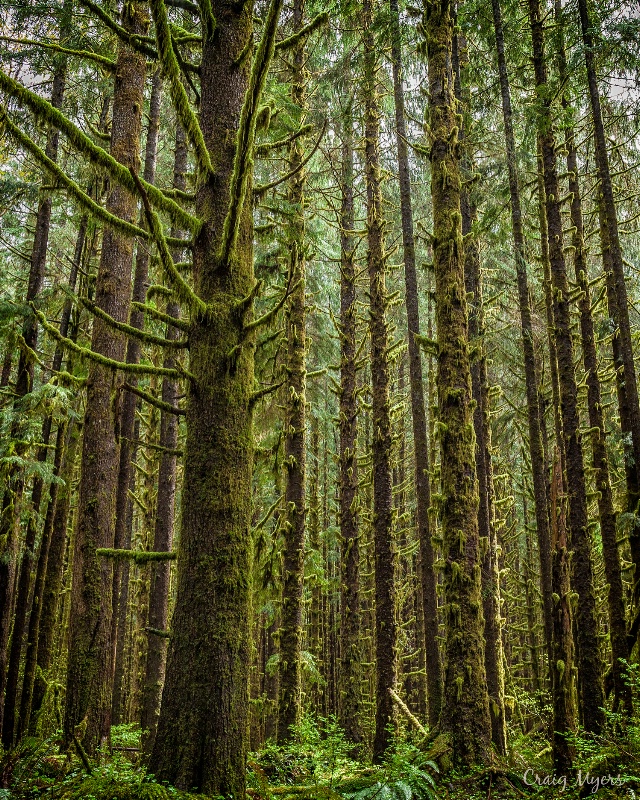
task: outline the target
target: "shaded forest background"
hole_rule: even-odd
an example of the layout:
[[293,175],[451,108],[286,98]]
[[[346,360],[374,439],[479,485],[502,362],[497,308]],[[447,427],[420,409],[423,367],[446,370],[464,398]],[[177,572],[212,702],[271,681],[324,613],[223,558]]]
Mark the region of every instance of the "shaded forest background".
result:
[[426,0],[423,6],[376,2],[158,0],[25,2],[0,5],[0,205],[0,711],[2,796],[80,798],[252,797],[403,798],[526,796],[565,776],[570,789],[621,798],[639,788],[640,485],[638,140],[640,36],[637,2]]

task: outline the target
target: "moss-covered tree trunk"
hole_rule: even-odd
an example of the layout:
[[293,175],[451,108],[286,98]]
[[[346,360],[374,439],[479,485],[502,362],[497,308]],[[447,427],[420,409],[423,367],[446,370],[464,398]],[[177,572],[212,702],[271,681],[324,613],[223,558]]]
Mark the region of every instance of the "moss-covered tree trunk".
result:
[[[113,568],[111,559],[99,559],[96,548],[114,546],[115,495],[119,454],[117,423],[121,380],[107,367],[92,360],[89,369],[82,452],[82,467],[74,544],[69,651],[64,720],[64,737],[69,744],[76,735],[76,727],[83,723],[77,737],[88,753],[92,753],[110,733],[113,674],[113,648],[111,627]],[[117,161],[134,170],[139,168],[139,147],[146,65],[144,56],[120,43],[116,68],[112,117],[111,154]],[[103,237],[101,258],[96,281],[95,304],[119,322],[127,321],[130,301],[133,239],[107,227]],[[124,336],[99,318],[93,320],[92,351],[121,362],[125,354]],[[109,212],[131,223],[135,221],[138,200],[128,191],[116,183],[112,188],[106,203]],[[148,27],[148,17],[144,2],[133,2],[125,6],[122,24],[130,34],[144,35]]]
[[392,57],[397,151],[399,179],[405,282],[405,299],[407,318],[410,392],[413,432],[415,471],[416,511],[420,556],[419,560],[420,596],[423,608],[424,632],[421,647],[424,651],[427,677],[427,696],[429,723],[435,727],[439,717],[442,698],[442,669],[438,641],[438,627],[436,581],[434,569],[434,556],[430,527],[429,510],[431,506],[427,426],[422,366],[419,346],[416,337],[420,335],[420,323],[410,173],[408,153],[403,80],[402,75],[402,56],[398,4],[396,0],[390,0]]
[[[637,515],[640,498],[640,408],[629,312],[629,304],[624,271],[624,260],[620,240],[617,214],[599,90],[592,20],[586,0],[578,0],[578,5],[594,134],[596,163],[599,182],[598,200],[601,210],[600,233],[605,270],[609,276],[607,283],[609,313],[615,328],[612,342],[618,392],[620,419],[625,447],[625,465],[627,484],[627,510]],[[629,540],[633,562],[635,566],[633,598],[640,614],[640,523],[636,519],[630,529]]]
[[[32,563],[37,531],[36,521],[43,490],[43,479],[36,474],[30,500],[36,513],[30,513],[21,560],[19,556],[20,520],[25,483],[25,479],[19,467],[11,465],[2,476],[4,485],[0,526],[0,724],[3,746],[8,749],[13,741],[20,663],[24,630],[27,614]],[[24,299],[25,305],[36,301],[44,285],[53,196],[43,189],[37,208],[26,295]],[[14,393],[14,409],[19,412],[23,397],[32,391],[35,364],[28,352],[37,350],[38,326],[35,317],[29,309],[22,328],[22,337],[25,347],[20,349]],[[54,70],[51,93],[51,104],[58,109],[62,106],[67,76],[67,58],[61,55]],[[16,442],[15,455],[24,457],[27,448],[22,441],[20,415],[18,412],[12,427],[11,436]],[[57,160],[59,132],[53,127],[48,134],[45,152],[52,161]],[[46,460],[52,420],[48,416],[43,427],[42,444],[38,457],[40,461]],[[60,32],[63,37],[68,29],[71,6],[67,0],[62,10]]]
[[[283,526],[284,536],[283,578],[280,641],[280,690],[278,714],[278,742],[285,742],[290,736],[290,727],[299,722],[301,711],[301,666],[305,523],[305,408],[306,401],[305,270],[304,195],[305,174],[301,166],[305,154],[301,138],[296,138],[289,148],[289,170],[297,170],[290,180],[288,190],[288,201],[293,212],[288,232],[289,278],[293,290],[287,308],[287,334],[288,346],[286,372],[285,466],[287,471],[285,497],[287,518]],[[302,117],[305,101],[305,48],[303,38],[294,46],[291,56],[291,100],[297,110],[296,116]],[[303,26],[304,0],[293,0],[293,33],[297,33]]]
[[[581,192],[578,171],[578,159],[573,124],[565,128],[565,139],[572,228],[572,245],[575,279],[580,291],[579,301],[582,354],[586,376],[589,422],[591,430],[592,463],[595,477],[606,580],[612,661],[611,668],[615,708],[622,706],[628,713],[632,711],[632,691],[622,676],[624,669],[621,659],[626,659],[629,654],[626,632],[625,610],[620,558],[617,542],[616,515],[614,508],[606,441],[606,435],[594,324],[591,307],[587,254],[585,242]],[[559,73],[563,79],[568,75],[563,35],[561,28],[558,51]],[[555,19],[562,25],[560,0],[555,0]],[[566,93],[562,100],[563,108],[570,109]]]
[[461,227],[460,194],[461,190],[459,133],[462,120],[456,113],[452,64],[453,42],[453,6],[449,0],[427,0],[425,7],[429,87],[429,128],[434,257],[438,354],[438,432],[440,441],[442,490],[441,509],[444,566],[445,652],[444,697],[440,721],[441,729],[451,735],[454,757],[462,765],[491,762],[491,727],[484,658],[484,623],[481,592],[481,574],[478,529],[478,507],[468,334],[467,304],[464,277],[464,252]]
[[357,746],[362,740],[360,717],[361,709],[361,672],[360,553],[360,532],[359,528],[357,443],[358,407],[356,352],[357,308],[354,220],[354,156],[352,107],[350,99],[343,115],[342,144],[340,234],[341,257],[340,272],[340,345],[341,351],[339,405],[340,447],[339,452],[339,519],[341,542],[341,603],[339,697],[339,720],[348,741]]
[[[245,800],[251,605],[251,495],[253,452],[252,410],[254,386],[254,328],[249,327],[254,292],[251,153],[257,107],[271,55],[281,2],[274,0],[267,11],[263,36],[252,71],[247,54],[253,33],[253,3],[213,2],[213,19],[206,20],[202,49],[199,131],[194,120],[186,135],[193,141],[202,132],[195,210],[203,224],[193,243],[194,309],[190,327],[190,377],[187,396],[182,515],[177,555],[176,596],[160,715],[149,770],[180,788]],[[154,18],[167,11],[160,0],[153,0]],[[203,147],[216,169],[207,167]]]
[[523,354],[523,367],[527,407],[528,443],[533,485],[533,494],[540,567],[546,649],[550,660],[553,634],[552,578],[549,512],[544,452],[540,421],[540,402],[536,377],[540,372],[535,350],[527,271],[527,262],[517,162],[510,89],[505,55],[504,38],[500,0],[492,0],[492,5],[503,115],[510,198],[512,232],[513,236]]
[[[120,447],[116,502],[114,547],[129,549],[131,545],[131,529],[127,523],[131,520],[129,487],[131,482],[132,463],[135,459],[136,447],[134,434],[135,416],[138,399],[134,392],[124,391],[119,422],[119,435]],[[120,724],[122,712],[122,688],[124,664],[124,652],[128,587],[129,560],[115,560],[114,567],[112,632],[114,651],[114,680],[112,710],[112,724]],[[152,78],[143,174],[144,179],[150,184],[155,180],[162,86],[161,72],[158,68]],[[149,273],[149,246],[148,242],[138,241],[133,280],[132,301],[140,303],[145,302]],[[139,364],[141,355],[141,341],[133,336],[127,340],[126,359],[127,364]],[[131,307],[129,325],[139,329],[144,328],[144,314],[139,308]],[[132,374],[128,376],[128,383],[137,386],[137,376]],[[144,215],[141,220],[144,228]]]
[[544,178],[545,208],[548,229],[549,257],[553,290],[553,319],[557,354],[563,437],[566,456],[566,484],[568,499],[568,514],[567,518],[572,554],[572,587],[578,596],[576,615],[577,643],[577,658],[582,716],[586,730],[597,732],[602,727],[604,698],[602,680],[602,666],[599,648],[591,555],[591,546],[588,527],[585,478],[582,447],[579,430],[579,420],[569,305],[569,291],[563,247],[562,221],[559,202],[559,187],[545,56],[543,26],[539,0],[529,0],[529,16],[531,28],[534,69],[538,100],[538,126]]
[[[40,645],[40,625],[43,613],[44,589],[49,567],[49,555],[51,546],[54,512],[57,500],[59,482],[53,482],[50,487],[33,589],[33,596],[28,627],[22,687],[18,719],[17,738],[21,739],[28,730],[32,711],[32,705]],[[71,292],[75,291],[79,268],[84,252],[89,219],[85,213],[80,220],[68,282],[68,287]],[[60,477],[68,425],[63,423],[57,428],[54,461],[54,475]],[[59,330],[62,336],[67,336],[72,306],[71,298],[67,298],[62,309]],[[64,351],[60,344],[55,350],[52,366],[54,372],[61,369]]]
[[[160,706],[166,661],[167,639],[152,632],[167,630],[168,618],[170,561],[158,561],[151,564],[148,624],[150,630],[145,664],[141,717],[141,727],[144,737],[143,746],[146,753],[151,754]],[[176,490],[177,455],[179,418],[172,412],[161,410],[159,444],[161,451],[158,472],[158,487],[154,531],[153,552],[172,551],[173,542]],[[185,191],[188,156],[186,136],[182,126],[178,125],[176,135],[173,187],[180,191]],[[179,384],[174,378],[164,375],[161,394],[161,400],[174,408],[178,405]],[[180,308],[174,300],[167,304],[166,313],[176,318],[180,317]],[[179,335],[178,329],[167,324],[166,339],[175,340]],[[175,369],[176,359],[169,352],[165,357],[163,367]]]
[[389,744],[389,725],[393,723],[394,708],[390,690],[396,687],[397,629],[395,610],[394,556],[392,540],[393,521],[389,384],[387,297],[385,278],[386,263],[379,149],[380,145],[380,110],[378,94],[378,58],[373,28],[374,20],[374,5],[372,0],[363,0],[364,83],[363,88],[364,122],[364,147],[367,217],[367,263],[369,278],[369,311],[373,439],[372,443],[373,521],[375,561],[376,704],[373,758],[380,762]]

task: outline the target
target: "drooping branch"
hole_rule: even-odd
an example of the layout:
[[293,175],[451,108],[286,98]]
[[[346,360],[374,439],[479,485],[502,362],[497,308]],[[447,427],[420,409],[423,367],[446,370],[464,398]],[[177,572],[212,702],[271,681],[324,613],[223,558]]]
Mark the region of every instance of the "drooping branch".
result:
[[252,171],[255,134],[259,102],[274,52],[276,35],[282,0],[271,0],[261,39],[254,60],[239,125],[233,171],[230,183],[230,202],[224,224],[219,256],[224,263],[230,262],[235,249],[242,210],[244,206],[248,181]]
[[192,109],[180,75],[180,66],[174,50],[166,8],[164,0],[151,0],[151,9],[155,25],[158,50],[162,67],[168,82],[171,97],[181,124],[191,142],[199,168],[204,173],[205,177],[213,172],[210,156],[204,140],[203,134],[196,116]]
[[262,156],[267,155],[270,151],[288,146],[295,140],[312,132],[313,128],[313,124],[308,124],[301,127],[300,129],[289,136],[283,139],[273,142],[263,143],[255,147],[255,152],[256,156]]
[[147,304],[133,301],[131,304],[132,307],[145,313],[161,322],[171,325],[185,332],[188,332],[192,329],[188,321],[177,319]]
[[98,5],[90,0],[79,0],[80,4],[89,10],[113,32],[123,41],[130,45],[132,48],[142,53],[153,60],[158,60],[158,55],[151,45],[152,40],[147,37],[143,37],[131,34],[124,28],[114,21],[111,16]]
[[320,145],[326,129],[327,121],[325,120],[319,137],[313,148],[301,163],[297,165],[294,169],[270,183],[258,185],[254,188],[254,196],[260,197],[273,188],[287,181],[297,173],[304,168],[314,155]]
[[109,71],[115,69],[116,64],[114,60],[100,54],[90,51],[73,49],[65,47],[56,43],[46,42],[24,38],[17,38],[6,36],[0,36],[0,41],[5,41],[10,43],[41,47],[45,49],[51,50],[87,60],[93,61]]
[[4,125],[5,130],[51,174],[66,189],[67,193],[81,205],[83,209],[110,226],[130,236],[149,238],[150,234],[138,226],[121,219],[108,211],[97,203],[87,194],[28,136],[15,125],[8,115],[4,107],[0,107],[0,120]]
[[244,329],[245,332],[259,328],[269,323],[277,313],[283,306],[287,300],[299,285],[301,281],[297,281],[293,286],[289,285],[276,305],[259,317],[251,322],[245,324]]
[[57,328],[49,324],[44,314],[31,305],[44,330],[67,349],[72,351],[84,358],[88,358],[106,367],[140,375],[144,374],[153,375],[166,375],[176,379],[182,375],[180,370],[141,364],[130,364],[105,357],[87,348],[83,347],[67,337],[62,335]]
[[111,327],[124,333],[128,336],[133,337],[147,344],[157,345],[161,347],[180,348],[184,348],[188,346],[188,341],[184,340],[172,340],[146,332],[140,329],[118,321],[95,304],[84,297],[79,297],[80,301],[91,313],[104,321]]
[[207,308],[206,304],[191,288],[178,271],[172,257],[158,217],[151,207],[146,189],[142,182],[133,170],[129,170],[142,200],[148,226],[157,244],[159,257],[167,278],[171,283],[179,299],[191,308],[194,312],[203,314]]
[[[98,146],[64,115],[47,101],[0,70],[0,88],[30,110],[39,118],[44,120],[60,130],[78,150],[93,164],[108,173],[110,177],[132,193],[136,193],[137,187],[130,171],[117,161],[102,148]],[[157,187],[142,181],[143,186],[151,202],[158,208],[169,214],[176,224],[197,234],[201,226],[201,221],[184,211],[181,206],[165,196]]]
[[125,383],[123,388],[139,397],[146,402],[163,411],[178,416],[183,416],[187,413],[185,410],[171,405],[171,404],[158,399],[149,393],[131,384]]
[[299,42],[307,37],[318,28],[327,22],[329,18],[328,12],[322,12],[307,24],[294,34],[277,43],[275,47],[275,51],[286,51],[296,46]]

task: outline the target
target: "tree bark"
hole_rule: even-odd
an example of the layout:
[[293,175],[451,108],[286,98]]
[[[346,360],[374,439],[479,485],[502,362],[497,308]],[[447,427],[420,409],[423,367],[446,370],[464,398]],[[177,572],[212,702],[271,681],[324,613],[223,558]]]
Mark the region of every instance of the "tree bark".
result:
[[[63,736],[68,744],[76,737],[90,755],[110,734],[113,675],[112,613],[113,567],[110,559],[99,559],[96,548],[114,546],[115,495],[119,454],[117,435],[118,403],[114,403],[120,392],[120,381],[109,368],[92,360],[89,367],[82,456],[82,466],[74,546],[69,651]],[[120,43],[115,76],[111,141],[111,156],[134,171],[139,167],[139,146],[146,65],[144,55]],[[128,319],[131,284],[133,240],[107,227],[103,237],[101,258],[96,281],[96,305],[121,323]],[[125,337],[99,318],[94,318],[91,350],[112,359],[122,361],[125,355]],[[107,211],[123,219],[134,223],[137,207],[136,197],[119,185],[114,185],[107,200]],[[148,27],[148,19],[143,2],[133,2],[125,6],[122,23],[129,34],[144,35]]]
[[423,608],[424,632],[421,647],[424,651],[426,664],[428,715],[430,727],[438,723],[442,699],[442,669],[438,641],[439,631],[433,545],[431,539],[429,512],[431,505],[429,452],[423,377],[420,349],[416,338],[420,333],[420,324],[410,174],[405,117],[404,90],[402,76],[402,56],[398,4],[397,0],[390,0],[391,22],[391,36],[396,132],[405,280],[405,299],[407,318],[410,391],[413,433],[415,469],[416,513],[420,555],[419,562],[420,596]]
[[563,248],[562,221],[559,204],[559,185],[556,166],[555,139],[552,126],[550,101],[547,95],[547,73],[545,57],[543,27],[539,0],[529,0],[529,15],[531,28],[534,69],[539,105],[538,126],[544,178],[545,204],[549,241],[549,257],[553,290],[553,316],[557,354],[563,436],[566,455],[566,483],[568,498],[568,524],[572,554],[572,586],[578,595],[576,618],[579,688],[584,726],[589,732],[597,732],[602,728],[604,699],[602,681],[602,667],[599,648],[591,556],[591,546],[588,528],[585,479],[582,446],[579,431],[579,419],[569,307],[569,290]]
[[425,14],[428,59],[431,181],[438,359],[438,432],[440,441],[442,494],[440,498],[444,564],[445,648],[444,698],[440,722],[441,730],[451,735],[455,761],[466,766],[491,762],[491,723],[486,683],[480,559],[478,529],[478,496],[475,463],[475,441],[471,408],[471,380],[468,335],[468,317],[464,276],[464,251],[461,226],[460,195],[461,190],[459,129],[460,120],[455,111],[454,78],[452,71],[453,39],[453,8],[449,0],[434,0],[426,3]]
[[[129,487],[131,482],[132,465],[135,460],[137,447],[134,443],[135,414],[138,398],[134,393],[124,390],[119,423],[119,440],[120,448],[116,500],[114,548],[131,548],[131,530],[128,524],[131,520]],[[126,614],[128,599],[128,574],[131,565],[128,560],[114,562],[113,595],[112,638],[114,649],[114,675],[112,709],[112,721],[114,725],[120,724],[122,715],[122,683],[123,679]],[[162,89],[162,77],[158,68],[152,77],[143,177],[149,183],[154,183],[155,178]],[[137,244],[133,284],[132,301],[140,303],[145,302],[149,270],[149,244],[140,240]],[[126,349],[126,363],[139,364],[141,355],[141,341],[133,337],[128,337]],[[144,327],[144,313],[133,306],[129,316],[129,324],[141,331]],[[137,376],[133,374],[127,376],[128,383],[137,387]],[[146,227],[143,213],[140,221],[142,227]]]
[[549,512],[543,443],[540,422],[540,402],[536,376],[540,373],[535,352],[527,271],[527,263],[517,163],[510,90],[504,47],[504,38],[500,0],[492,0],[492,4],[503,114],[509,185],[512,229],[514,245],[522,342],[524,375],[526,393],[529,453],[532,473],[534,507],[541,572],[541,584],[544,618],[545,642],[550,665],[552,656],[553,625],[551,548],[550,541]]
[[358,502],[358,473],[357,450],[358,405],[356,356],[357,304],[355,253],[354,187],[353,182],[354,162],[352,102],[350,98],[343,115],[341,183],[340,241],[341,251],[340,280],[340,344],[341,352],[340,371],[339,414],[340,436],[339,520],[341,541],[341,613],[340,644],[341,658],[339,680],[339,720],[347,741],[359,746],[363,739],[360,720],[361,706],[361,669],[360,556],[360,526]]
[[388,326],[386,315],[388,303],[385,279],[384,213],[382,203],[379,149],[380,145],[380,111],[377,86],[377,54],[373,30],[374,8],[372,0],[363,0],[364,89],[365,171],[367,214],[367,263],[369,278],[370,324],[370,344],[373,439],[372,443],[374,551],[375,555],[376,703],[373,759],[380,763],[390,742],[388,726],[393,723],[395,710],[389,689],[396,688],[397,628],[395,613],[394,559],[392,539],[393,523],[390,408],[389,397]]
[[[290,284],[294,287],[287,307],[287,388],[285,434],[285,465],[287,472],[285,498],[287,518],[284,527],[284,547],[280,642],[280,689],[277,738],[280,744],[291,737],[291,727],[299,722],[302,711],[301,702],[301,668],[305,525],[305,487],[306,475],[305,452],[306,357],[305,310],[305,245],[304,196],[305,174],[302,165],[304,154],[301,136],[291,144],[289,151],[289,170],[298,170],[290,180],[287,199],[293,212],[288,233]],[[294,46],[291,56],[291,100],[296,110],[294,115],[302,124],[305,104],[305,84],[304,65],[306,57],[303,38]],[[293,0],[293,34],[299,32],[303,25],[304,0]]]

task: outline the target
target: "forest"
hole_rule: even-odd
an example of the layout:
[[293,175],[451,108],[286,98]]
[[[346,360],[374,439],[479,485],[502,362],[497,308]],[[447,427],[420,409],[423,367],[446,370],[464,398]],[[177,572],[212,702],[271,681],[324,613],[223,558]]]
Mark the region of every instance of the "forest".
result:
[[640,6],[633,0],[301,0],[1,0],[0,48],[0,797],[4,800],[472,800],[504,798],[634,798],[640,790],[640,269]]

